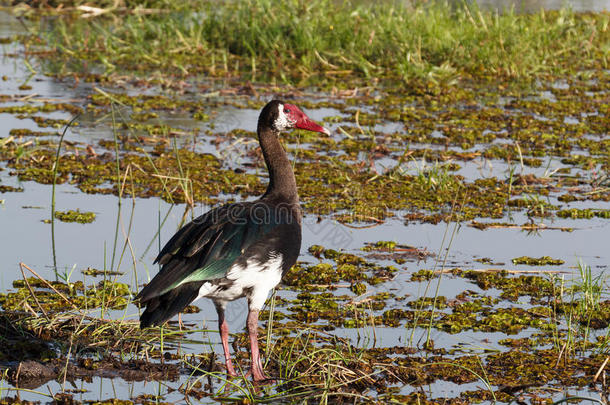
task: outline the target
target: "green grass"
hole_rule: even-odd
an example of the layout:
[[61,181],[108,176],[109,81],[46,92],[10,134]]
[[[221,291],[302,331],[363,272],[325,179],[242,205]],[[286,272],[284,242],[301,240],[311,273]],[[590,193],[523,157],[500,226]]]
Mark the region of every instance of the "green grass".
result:
[[578,275],[567,287],[564,280],[555,279],[556,287],[556,297],[554,305],[554,316],[557,326],[554,332],[554,345],[560,353],[559,358],[565,351],[565,356],[572,355],[579,349],[585,354],[588,350],[597,350],[601,352],[607,352],[607,344],[605,339],[595,339],[594,330],[599,329],[595,327],[595,323],[605,311],[602,305],[606,278],[603,272],[596,275],[589,265],[580,260],[577,262]]
[[268,0],[251,0],[220,5],[216,2],[189,2],[176,7],[160,2],[147,2],[146,6],[164,9],[148,15],[140,13],[135,5],[130,3],[131,10],[111,10],[98,19],[84,19],[73,14],[60,16],[50,25],[45,21],[37,25],[38,33],[48,47],[57,51],[50,59],[63,60],[70,59],[70,64],[54,64],[57,74],[90,71],[93,65],[102,67],[107,72],[173,73],[180,76],[201,73],[218,76],[239,76],[252,80],[275,80],[303,84],[315,84],[323,81],[344,82],[348,79],[378,78],[403,81],[418,80],[450,84],[459,78],[512,78],[529,80],[545,74],[571,72],[595,68],[607,68],[610,48],[609,15],[579,14],[566,10],[520,15],[510,10],[500,14],[465,5],[451,6],[444,2],[417,2],[413,6],[386,1],[380,4],[357,4],[326,0],[275,2]]
[[448,167],[438,162],[426,162],[425,156],[421,159],[421,163],[414,160],[414,180],[422,189],[429,190],[436,190],[440,192],[447,192],[460,187],[461,183],[459,179],[452,175],[448,169]]

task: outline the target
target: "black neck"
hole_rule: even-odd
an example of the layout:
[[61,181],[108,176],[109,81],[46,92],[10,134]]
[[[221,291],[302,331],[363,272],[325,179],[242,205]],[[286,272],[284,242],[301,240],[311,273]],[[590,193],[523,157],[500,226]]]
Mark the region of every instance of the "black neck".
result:
[[265,162],[269,172],[269,183],[266,192],[262,198],[277,200],[283,203],[298,204],[298,195],[295,177],[291,164],[285,151],[279,141],[278,137],[279,133],[270,128],[270,127],[259,122],[258,131],[258,136]]

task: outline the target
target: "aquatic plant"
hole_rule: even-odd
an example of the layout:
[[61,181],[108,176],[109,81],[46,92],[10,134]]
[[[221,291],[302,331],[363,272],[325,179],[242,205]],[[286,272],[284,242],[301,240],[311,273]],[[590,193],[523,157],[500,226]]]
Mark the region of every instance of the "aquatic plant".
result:
[[[242,75],[249,79],[270,78],[298,83],[331,82],[339,85],[346,79],[379,77],[383,80],[418,80],[445,85],[473,77],[488,79],[503,77],[530,79],[550,73],[591,69],[599,66],[609,42],[607,15],[575,14],[568,9],[519,15],[512,9],[499,13],[482,10],[475,5],[463,3],[453,6],[443,2],[397,4],[390,1],[372,4],[344,2],[340,4],[325,0],[311,2],[293,1],[279,4],[266,0],[251,0],[218,6],[213,2],[185,2],[179,6],[161,2],[150,2],[149,7],[158,10],[147,14],[138,13],[134,3],[126,9],[106,8],[95,23],[69,15],[58,19],[49,31],[47,24],[33,25],[52,51],[56,71],[62,74],[81,72],[86,63],[96,63],[109,73],[114,71],[169,72],[184,75],[203,73],[215,76]],[[113,17],[121,13],[122,24],[112,25]]]

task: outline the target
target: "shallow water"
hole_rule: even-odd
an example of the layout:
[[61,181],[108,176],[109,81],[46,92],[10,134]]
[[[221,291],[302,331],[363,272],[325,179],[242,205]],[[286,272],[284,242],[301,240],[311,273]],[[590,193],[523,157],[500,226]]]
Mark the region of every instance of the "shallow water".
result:
[[[51,226],[43,221],[50,218],[51,187],[33,182],[20,182],[6,170],[0,171],[0,184],[22,186],[23,192],[0,194],[0,224],[4,232],[2,253],[4,270],[0,274],[0,291],[11,290],[13,280],[22,278],[18,263],[23,262],[49,280],[55,277],[54,256],[59,274],[70,274],[72,280],[84,279],[80,271],[88,267],[102,269],[111,265],[118,217],[118,248],[113,267],[125,273],[119,279],[128,283],[134,292],[158,270],[152,262],[161,245],[171,237],[181,221],[185,205],[173,206],[157,198],[122,199],[119,212],[119,198],[111,195],[87,195],[71,185],[58,185],[56,192],[57,210],[80,209],[96,213],[96,221],[86,225],[55,222],[55,253],[52,249]],[[405,223],[404,216],[409,212],[395,212],[395,217],[380,225],[355,229],[324,216],[320,222],[316,215],[306,215],[303,224],[303,253],[300,260],[313,263],[318,260],[305,252],[308,247],[315,244],[338,250],[358,253],[367,242],[390,240],[435,254],[421,261],[411,259],[400,265],[396,278],[369,289],[368,294],[383,291],[415,298],[423,295],[424,283],[410,282],[410,275],[420,269],[461,268],[510,268],[538,270],[537,266],[513,265],[510,259],[521,256],[548,256],[565,260],[565,264],[552,267],[568,280],[578,277],[577,267],[580,260],[590,265],[595,274],[602,274],[610,261],[610,252],[607,247],[610,221],[600,218],[585,220],[543,219],[546,224],[555,227],[571,227],[574,231],[546,230],[535,232],[503,228],[481,231],[463,224],[430,224],[415,222]],[[29,71],[19,58],[5,57],[0,62],[0,76],[7,76],[8,80],[0,81],[0,93],[83,102],[84,96],[92,91],[90,85],[82,84],[75,88]],[[189,379],[188,373],[175,382],[128,382],[121,379],[95,378],[90,384],[79,380],[74,388],[87,390],[82,396],[75,395],[75,399],[132,398],[144,393],[163,396],[164,401],[180,401],[185,397],[174,389]],[[337,328],[332,334],[350,339],[354,344],[366,347],[388,347],[405,345],[410,338],[410,329],[381,327]],[[225,163],[231,167],[241,165],[243,152],[252,149],[252,145],[239,145],[232,149],[228,159],[203,132],[208,126],[184,116],[162,115],[158,120],[186,131],[201,128],[194,134],[195,150],[201,153],[210,153],[231,161]],[[433,331],[436,347],[503,350],[497,342],[507,334],[470,331],[455,334]],[[215,130],[221,132],[238,128],[254,131],[258,114],[257,110],[228,107],[213,111]],[[68,130],[65,140],[95,145],[99,139],[113,139],[106,116],[101,122],[84,117],[80,126]],[[468,180],[485,177],[505,178],[510,168],[502,161],[480,161],[463,162],[458,172]],[[484,291],[464,279],[447,276],[439,286],[439,294],[450,299],[467,288],[484,294],[495,295],[497,291]],[[211,302],[197,302],[202,312],[183,316],[183,321],[211,329],[216,329],[216,315]],[[436,398],[453,397],[474,388],[476,384],[459,385],[441,381],[425,387]],[[7,137],[11,128],[39,129],[34,121],[18,119],[13,114],[0,114],[0,138]],[[246,310],[244,300],[230,304],[227,316],[232,332],[242,331]],[[0,37],[20,33],[22,27],[9,16],[0,12]],[[525,168],[526,172],[540,175],[564,166],[550,159],[540,168]],[[339,114],[334,108],[308,111],[313,119],[319,120]],[[588,8],[595,10],[610,3],[580,1],[572,4],[576,11]],[[528,217],[521,211],[497,220],[520,224],[528,222]],[[524,10],[558,7],[557,1],[524,3]],[[209,340],[216,354],[222,353],[217,333],[204,334],[202,340]],[[401,125],[389,122],[376,126],[375,131],[398,131]],[[64,388],[57,382],[49,382],[37,390],[59,392]],[[189,354],[202,351],[202,345],[185,344],[181,349]],[[405,171],[415,171],[428,163],[415,161],[405,164]],[[278,296],[293,298],[296,293],[288,289],[279,289]],[[199,215],[212,207],[197,204],[192,215]],[[136,306],[129,306],[126,318],[135,319],[138,313]],[[492,258],[494,265],[485,265],[474,261],[482,257]],[[66,113],[45,114],[46,117],[67,119],[71,117]],[[21,92],[16,88],[27,80],[33,89]],[[23,399],[41,399],[38,393],[21,393]],[[423,328],[414,331],[414,340],[419,341],[426,332]],[[120,253],[127,239],[131,245],[120,260]],[[167,215],[167,220],[156,239],[160,220]],[[14,45],[3,45],[4,53],[14,52]],[[529,336],[534,330],[525,329],[516,336]],[[482,6],[497,7],[499,2],[481,2]],[[609,209],[609,203],[596,203],[595,208]],[[393,160],[377,162],[379,171]],[[414,388],[406,386],[403,390],[406,394]],[[110,315],[122,317],[122,311]],[[576,201],[570,207],[580,207]],[[52,134],[58,130],[45,129]]]

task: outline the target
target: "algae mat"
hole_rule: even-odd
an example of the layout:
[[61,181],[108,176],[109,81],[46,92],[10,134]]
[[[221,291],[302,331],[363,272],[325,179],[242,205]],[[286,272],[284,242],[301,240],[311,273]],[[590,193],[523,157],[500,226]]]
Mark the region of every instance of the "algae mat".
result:
[[[0,184],[5,263],[0,298],[2,402],[139,403],[157,402],[259,402],[549,403],[573,396],[601,401],[609,395],[604,374],[608,356],[607,240],[610,203],[608,120],[608,72],[601,57],[582,70],[545,76],[545,80],[529,83],[448,75],[389,86],[356,73],[342,86],[326,78],[316,87],[247,81],[233,59],[213,76],[136,76],[93,66],[67,75],[51,74],[53,65],[67,56],[56,50],[45,49],[4,13],[0,91]],[[253,387],[245,379],[225,380],[213,307],[207,302],[198,303],[162,329],[139,330],[133,296],[156,270],[151,263],[159,247],[182,222],[220,203],[252,198],[264,192],[266,174],[253,132],[259,108],[273,96],[290,99],[333,130],[329,138],[294,131],[283,140],[294,161],[304,213],[304,246],[301,258],[267,306],[261,324],[267,371],[278,378],[271,386]],[[237,364],[248,370],[247,339],[242,330],[245,303],[235,302],[228,312]],[[80,116],[61,138],[67,123],[76,115]],[[55,211],[51,212],[53,182],[55,186]]]

